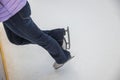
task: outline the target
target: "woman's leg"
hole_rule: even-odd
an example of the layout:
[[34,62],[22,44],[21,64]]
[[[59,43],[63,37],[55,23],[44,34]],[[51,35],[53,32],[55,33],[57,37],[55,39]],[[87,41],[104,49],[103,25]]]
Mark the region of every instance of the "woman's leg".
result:
[[11,43],[18,45],[30,44],[31,42],[21,37],[14,33],[8,28],[6,24],[3,23],[4,28],[8,39]]
[[[13,43],[14,44],[19,45],[32,44],[31,42],[19,36],[13,32],[8,28],[7,29],[7,25],[3,23],[5,31],[9,41]],[[65,34],[65,30],[63,28],[59,28],[59,29],[48,30],[44,30],[43,32],[55,39],[59,44],[61,47],[63,43],[63,39]]]
[[63,45],[63,41],[65,34],[65,29],[61,28],[57,29],[51,30],[42,31],[47,34],[56,40],[59,44],[61,47]]
[[21,10],[18,13],[8,20],[4,22],[10,30],[19,36],[35,44],[37,44],[41,46],[46,49],[55,60],[56,62],[60,64],[61,63],[63,63],[67,61],[70,57],[70,53],[68,51],[64,51],[57,42],[57,41],[50,36],[46,34],[38,28],[36,24],[33,21],[30,16],[30,8],[28,2],[25,7]]

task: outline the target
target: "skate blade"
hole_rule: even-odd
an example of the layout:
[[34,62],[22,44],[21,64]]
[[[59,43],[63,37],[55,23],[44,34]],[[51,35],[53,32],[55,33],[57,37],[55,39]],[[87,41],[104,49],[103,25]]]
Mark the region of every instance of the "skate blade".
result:
[[66,34],[67,38],[68,39],[64,38],[64,41],[66,45],[65,48],[68,49],[70,49],[71,45],[70,40],[70,35],[69,26],[67,26],[67,29],[65,31],[67,35]]

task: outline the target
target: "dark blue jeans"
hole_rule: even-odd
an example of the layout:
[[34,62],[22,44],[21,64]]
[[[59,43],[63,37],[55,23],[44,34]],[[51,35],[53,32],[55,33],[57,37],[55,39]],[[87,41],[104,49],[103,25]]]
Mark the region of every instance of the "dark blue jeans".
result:
[[21,38],[25,40],[25,42],[31,43],[34,44],[39,44],[37,45],[41,46],[49,52],[49,53],[54,59],[57,63],[63,63],[67,61],[70,57],[70,53],[67,51],[62,49],[62,48],[59,44],[56,39],[54,39],[51,35],[47,34],[50,32],[48,31],[46,31],[46,32],[39,29],[35,23],[33,21],[30,16],[31,15],[31,11],[29,3],[27,2],[25,6],[16,14],[13,16],[8,20],[4,22],[3,23],[5,27],[6,28],[7,28],[12,32]]
[[[20,45],[33,44],[33,43],[19,36],[13,32],[8,28],[6,24],[3,23],[5,31],[7,35],[9,41],[14,44],[16,45]],[[44,30],[43,32],[55,39],[59,44],[61,47],[63,45],[63,41],[65,33],[65,29],[63,28],[57,28],[59,29],[48,30]]]

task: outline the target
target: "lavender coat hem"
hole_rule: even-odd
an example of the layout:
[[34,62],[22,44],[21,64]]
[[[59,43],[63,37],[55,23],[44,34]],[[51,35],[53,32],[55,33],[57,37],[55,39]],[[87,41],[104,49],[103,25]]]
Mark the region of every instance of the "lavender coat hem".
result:
[[3,22],[7,20],[13,16],[22,9],[25,5],[27,1],[28,0],[0,0],[0,22]]

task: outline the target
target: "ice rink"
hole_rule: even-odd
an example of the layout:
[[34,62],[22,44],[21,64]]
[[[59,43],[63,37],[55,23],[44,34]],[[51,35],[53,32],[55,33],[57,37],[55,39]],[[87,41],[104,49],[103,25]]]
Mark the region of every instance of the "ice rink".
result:
[[48,29],[61,28],[65,28],[70,25],[71,44],[71,48],[70,50],[71,54],[75,56],[75,58],[70,61],[71,62],[66,63],[63,67],[58,70],[54,70],[52,66],[54,62],[54,61],[50,56],[47,51],[46,51],[41,47],[37,45],[31,45],[33,44],[21,46],[14,45],[8,41],[2,27],[0,27],[1,33],[0,35],[2,40],[2,43],[7,63],[8,70],[9,76],[9,80],[120,80],[120,0],[29,0],[31,6],[32,12],[32,17],[35,23],[37,24],[39,28],[44,30]]

